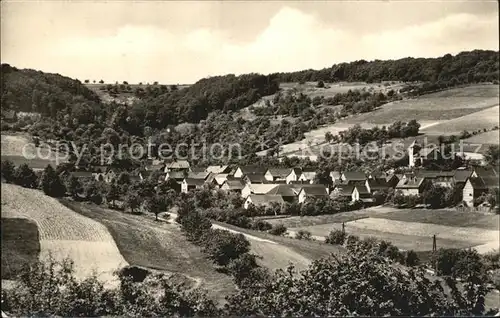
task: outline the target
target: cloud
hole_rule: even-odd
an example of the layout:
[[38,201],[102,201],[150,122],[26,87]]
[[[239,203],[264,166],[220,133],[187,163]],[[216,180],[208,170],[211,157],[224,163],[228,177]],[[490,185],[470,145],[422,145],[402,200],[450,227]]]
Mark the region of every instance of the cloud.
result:
[[233,73],[238,74],[252,72],[266,73],[328,67],[335,63],[360,59],[370,60],[411,56],[436,56],[479,48],[498,50],[498,23],[496,15],[480,16],[469,14],[454,14],[440,20],[418,25],[410,25],[400,29],[377,32],[375,25],[373,33],[362,36],[354,30],[326,25],[314,16],[293,8],[283,7],[269,22],[268,26],[250,42],[243,43],[233,41],[229,32],[204,27],[184,32],[175,32],[161,27],[142,25],[125,25],[112,34],[96,36],[70,35],[48,44],[37,56],[38,67],[45,70],[58,72],[82,79],[98,77],[108,81],[125,80],[132,82],[159,81],[169,83],[191,83],[206,76]]

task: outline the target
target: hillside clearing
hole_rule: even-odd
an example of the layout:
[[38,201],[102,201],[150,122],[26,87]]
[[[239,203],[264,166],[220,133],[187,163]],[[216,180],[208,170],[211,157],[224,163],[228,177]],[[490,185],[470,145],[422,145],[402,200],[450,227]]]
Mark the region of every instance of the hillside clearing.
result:
[[63,204],[80,214],[104,224],[110,232],[123,256],[130,264],[175,274],[178,280],[188,281],[191,285],[195,284],[196,288],[206,289],[214,300],[223,301],[225,296],[236,290],[230,276],[217,272],[210,260],[208,260],[198,247],[189,242],[177,226],[166,222],[158,222],[144,216],[130,214],[108,209],[85,203],[76,202],[66,199],[60,199]]
[[39,256],[40,250],[39,233],[36,223],[30,220],[19,218],[2,218],[1,223],[1,251],[2,255],[1,260],[1,279],[12,279],[21,272],[22,268],[26,265],[36,262]]
[[99,223],[76,213],[59,203],[56,199],[46,196],[40,191],[21,187],[9,184],[2,184],[1,190],[2,206],[2,218],[22,218],[34,221],[38,227],[40,243],[40,258],[45,259],[51,255],[58,261],[68,257],[74,261],[76,277],[81,278],[87,277],[95,271],[100,280],[108,284],[113,285],[117,283],[116,277],[112,276],[114,271],[128,264],[121,255],[113,239],[105,227]]
[[422,132],[428,134],[442,135],[460,134],[464,130],[471,131],[481,130],[485,128],[489,129],[499,125],[499,118],[500,114],[497,98],[496,106],[492,107],[464,116],[446,121],[436,125],[423,129]]
[[478,134],[469,138],[465,139],[464,142],[475,144],[485,144],[496,145],[500,144],[500,139],[499,130],[492,130],[490,131]]

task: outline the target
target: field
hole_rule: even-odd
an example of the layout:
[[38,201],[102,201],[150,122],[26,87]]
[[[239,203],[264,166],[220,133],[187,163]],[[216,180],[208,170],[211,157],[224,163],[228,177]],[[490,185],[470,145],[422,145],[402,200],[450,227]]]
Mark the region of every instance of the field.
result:
[[1,279],[10,279],[16,276],[25,265],[35,262],[38,259],[40,251],[39,233],[36,223],[30,220],[19,218],[2,218],[1,223],[1,251],[2,255],[1,260]]
[[293,217],[282,219],[269,220],[272,224],[281,223],[288,227],[289,231],[292,235],[299,230],[307,230],[314,236],[322,238],[328,235],[330,231],[341,228],[344,221],[346,232],[355,234],[361,237],[374,237],[392,242],[397,246],[405,250],[412,249],[418,251],[427,251],[432,249],[432,235],[437,234],[438,247],[449,248],[464,248],[476,246],[481,252],[487,252],[492,247],[492,243],[499,240],[498,226],[499,219],[498,215],[488,215],[476,213],[467,213],[449,210],[425,210],[421,209],[401,210],[383,207],[341,213],[334,215],[328,215],[309,217]]
[[[308,152],[307,149],[312,148],[316,145],[324,143],[324,136],[327,131],[335,135],[340,131],[345,130],[358,123],[364,128],[370,128],[374,126],[390,125],[396,121],[408,121],[415,118],[421,125],[421,132],[431,137],[443,134],[458,134],[465,129],[470,131],[485,128],[490,129],[498,124],[498,107],[499,89],[497,85],[474,85],[447,90],[426,95],[416,98],[389,103],[372,112],[354,115],[348,117],[336,123],[306,133],[303,140],[282,146],[281,154],[293,154]],[[289,83],[290,88],[297,84]],[[265,151],[257,154],[264,155]]]
[[500,143],[499,130],[494,130],[490,131],[473,136],[464,140],[464,142],[475,144],[489,144],[494,145],[494,144],[498,145]]
[[431,135],[450,135],[452,134],[459,135],[464,129],[470,132],[486,128],[489,129],[499,125],[499,115],[500,117],[498,102],[497,98],[497,106],[487,108],[483,110],[467,115],[445,121],[422,130],[423,133]]
[[213,265],[204,255],[198,247],[187,241],[177,225],[161,222],[157,222],[152,218],[106,209],[93,205],[62,199],[62,203],[78,213],[101,223],[108,229],[115,241],[119,250],[129,264],[154,269],[173,274],[176,280],[183,281],[187,284],[199,288],[206,289],[215,300],[223,301],[224,297],[236,289],[230,276],[216,271]]
[[[8,184],[2,184],[1,190],[2,206],[2,218],[23,218],[35,222],[38,228],[40,244],[40,258],[45,259],[51,254],[57,261],[69,257],[74,261],[75,273],[78,278],[88,277],[95,270],[100,279],[108,284],[112,285],[116,283],[116,279],[113,275],[114,271],[128,265],[120,253],[113,239],[105,227],[99,223],[74,212],[59,203],[56,199],[46,196],[41,191],[28,189]],[[5,228],[6,232],[15,232],[16,229]]]
[[339,93],[346,93],[350,90],[364,90],[374,92],[379,92],[381,91],[385,93],[392,89],[396,91],[402,88],[404,84],[396,82],[390,83],[376,83],[352,82],[325,83],[325,88],[316,88],[317,82],[307,82],[303,84],[295,83],[281,83],[280,88],[285,91],[293,89],[310,97],[311,98],[318,96],[323,96],[326,98],[331,97]]
[[[56,159],[55,152],[51,151],[49,152],[48,148],[35,148],[28,136],[24,134],[1,134],[1,160],[11,160],[16,166],[27,163],[30,168],[37,170],[43,169],[49,164],[56,166]],[[64,161],[61,157],[60,162]]]

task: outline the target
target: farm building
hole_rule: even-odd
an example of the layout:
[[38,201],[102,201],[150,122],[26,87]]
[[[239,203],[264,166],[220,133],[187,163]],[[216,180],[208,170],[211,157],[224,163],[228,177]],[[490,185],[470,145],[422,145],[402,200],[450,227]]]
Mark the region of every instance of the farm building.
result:
[[400,180],[396,186],[396,191],[401,191],[403,195],[407,196],[412,195],[418,195],[422,193],[425,183],[425,178],[413,176],[409,176],[404,178]]
[[370,192],[366,186],[362,184],[355,184],[352,193],[352,202],[361,201],[364,203],[372,203],[373,201]]
[[286,181],[287,176],[291,173],[292,169],[288,168],[269,168],[264,175],[266,180],[269,181]]
[[165,178],[164,180],[166,181],[170,179],[174,179],[177,182],[182,182],[186,176],[185,172],[181,171],[170,171],[165,174]]
[[298,181],[302,181],[307,182],[311,184],[315,182],[314,181],[316,177],[316,171],[307,170],[303,170],[298,179]]
[[264,175],[267,171],[267,167],[257,166],[239,166],[233,174],[234,178],[241,178],[246,175],[255,174],[260,174]]
[[227,180],[222,184],[220,188],[225,191],[237,193],[241,194],[242,191],[245,186],[245,183],[240,179],[230,179],[228,180]]
[[326,187],[322,185],[316,185],[312,186],[304,187],[300,190],[298,197],[298,202],[301,203],[305,202],[307,199],[312,198],[327,197],[328,195],[328,191]]
[[410,167],[421,166],[428,162],[440,159],[441,155],[440,150],[435,147],[426,147],[422,148],[419,143],[415,140],[408,148],[408,159],[409,161],[408,166]]
[[423,170],[418,170],[415,176],[421,178],[423,178],[430,181],[434,185],[438,185],[444,187],[452,187],[454,182],[454,179],[455,171],[443,171]]
[[280,195],[260,194],[252,194],[247,197],[247,198],[244,203],[244,208],[247,209],[252,205],[257,206],[271,207],[273,204],[277,204],[281,206],[285,204],[285,200]]
[[346,171],[341,174],[341,181],[345,183],[349,183],[356,182],[365,181],[367,177],[366,176],[363,172],[357,171]]
[[282,184],[273,188],[266,194],[271,195],[278,195],[282,197],[285,201],[290,202],[296,201],[298,197],[298,194],[300,190],[287,184]]
[[365,186],[370,194],[376,191],[387,191],[391,186],[386,180],[385,178],[370,178],[365,181]]
[[195,189],[198,189],[203,187],[205,180],[201,179],[196,179],[186,178],[182,181],[181,186],[181,192],[186,193]]
[[190,165],[188,161],[184,160],[175,160],[165,165],[165,172],[176,171],[190,171]]
[[279,185],[280,184],[273,183],[271,184],[246,184],[244,188],[242,189],[241,194],[243,198],[247,198],[250,194],[266,194],[275,187]]
[[476,168],[466,182],[463,189],[463,201],[469,206],[474,206],[474,200],[478,198],[482,195],[488,193],[492,189],[499,189],[499,177],[498,170],[494,168],[487,169],[483,168]]
[[292,168],[290,172],[286,177],[286,183],[288,184],[292,182],[297,181],[302,172],[302,169],[298,168]]
[[257,174],[249,174],[244,176],[243,179],[245,183],[250,184],[260,184],[267,183],[268,181],[265,176],[264,174],[260,174],[256,173]]
[[209,172],[201,171],[189,171],[187,175],[187,178],[196,179],[200,179],[205,180],[209,177],[210,173]]

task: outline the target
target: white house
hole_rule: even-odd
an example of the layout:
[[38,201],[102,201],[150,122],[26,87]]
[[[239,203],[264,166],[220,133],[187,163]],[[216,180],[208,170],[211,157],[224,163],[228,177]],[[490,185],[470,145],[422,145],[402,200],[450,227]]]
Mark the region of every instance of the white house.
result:
[[280,184],[246,184],[244,188],[241,190],[241,194],[243,198],[247,198],[250,194],[266,194],[275,187],[279,185]]
[[269,168],[264,175],[265,179],[268,181],[285,181],[287,177],[291,172],[292,169],[288,168]]
[[285,179],[287,184],[290,184],[291,182],[298,181],[299,177],[300,176],[302,172],[300,168],[292,168],[290,172],[286,177],[286,179]]
[[239,167],[238,167],[233,175],[234,178],[241,178],[245,175],[252,174],[265,174],[268,168],[256,166],[241,166]]
[[186,178],[182,181],[181,186],[181,192],[186,193],[189,191],[203,187],[205,180],[201,179],[194,179]]
[[298,195],[298,202],[301,203],[305,202],[308,198],[312,198],[327,197],[328,193],[327,188],[321,185],[319,185],[312,187],[314,186],[303,187],[300,191]]

